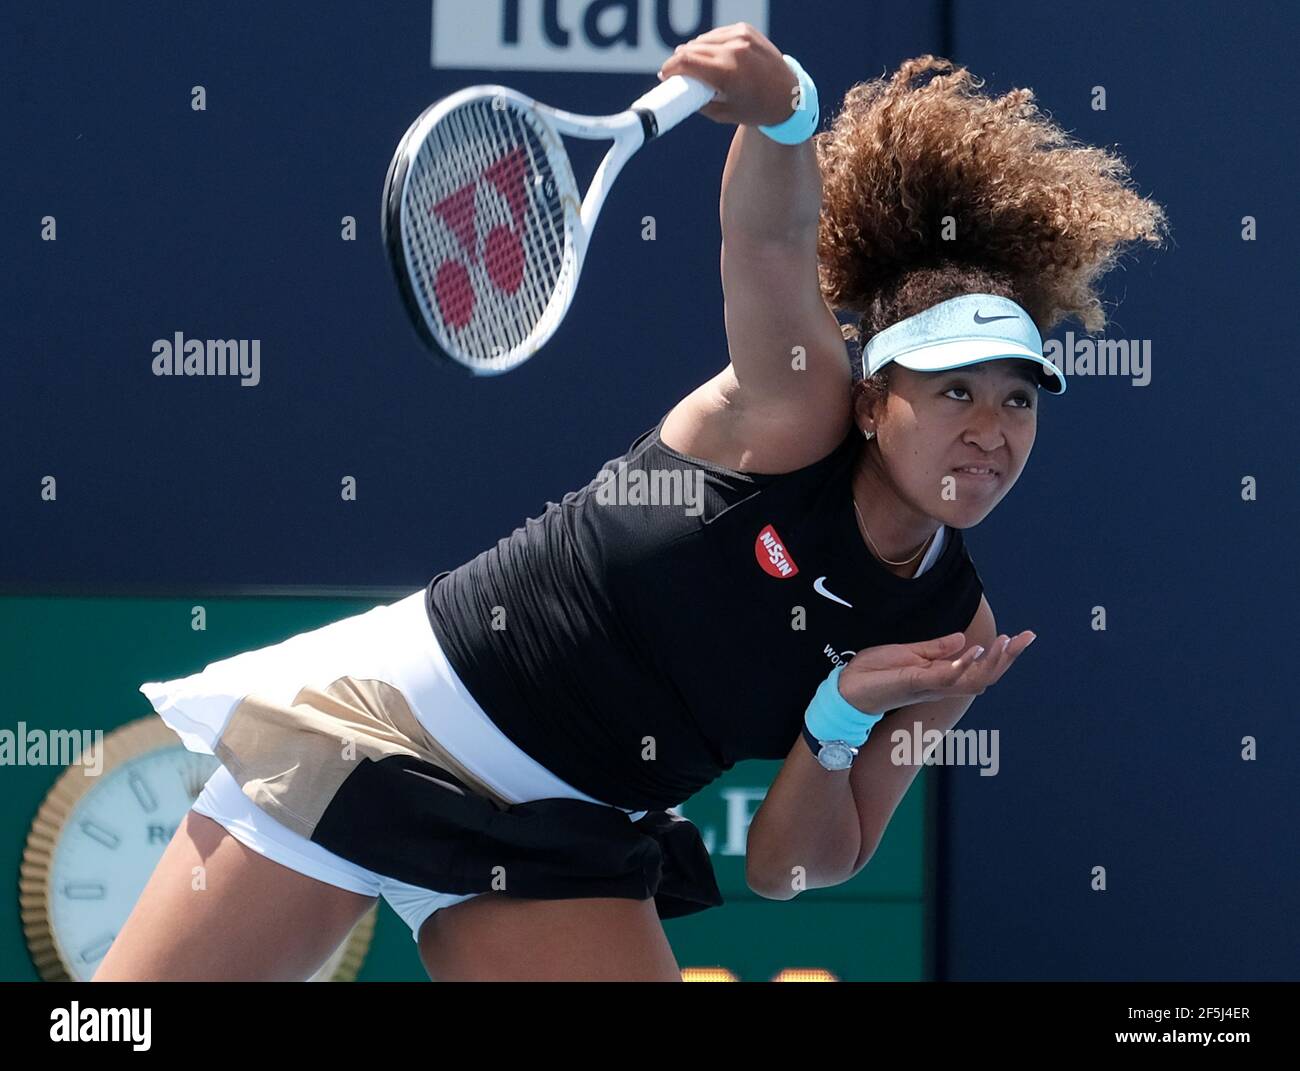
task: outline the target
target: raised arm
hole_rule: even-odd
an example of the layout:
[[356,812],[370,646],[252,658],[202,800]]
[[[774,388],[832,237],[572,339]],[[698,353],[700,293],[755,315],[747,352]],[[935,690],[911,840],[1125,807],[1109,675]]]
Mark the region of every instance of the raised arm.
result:
[[839,324],[821,295],[817,272],[817,234],[821,203],[821,181],[811,141],[788,147],[768,138],[757,126],[778,123],[791,115],[797,81],[774,44],[744,23],[712,30],[683,46],[664,64],[663,75],[686,74],[713,85],[720,93],[701,113],[718,121],[739,124],[724,167],[720,208],[722,238],[721,267],[730,364],[677,405],[663,429],[664,440],[676,450],[759,473],[790,471],[827,455],[843,437],[850,422],[850,372]]

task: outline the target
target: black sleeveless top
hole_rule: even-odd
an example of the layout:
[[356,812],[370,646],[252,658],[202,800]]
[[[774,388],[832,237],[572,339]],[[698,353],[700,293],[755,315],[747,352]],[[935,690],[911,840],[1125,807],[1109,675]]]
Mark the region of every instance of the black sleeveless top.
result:
[[743,473],[689,457],[665,446],[659,438],[663,418],[592,479],[459,568],[435,575],[426,593],[430,623],[451,665],[491,720],[522,750],[572,786],[607,804],[647,811],[681,804],[741,759],[784,759],[800,734],[804,712],[818,685],[838,663],[864,647],[929,639],[968,628],[980,603],[983,587],[958,530],[948,529],[943,551],[927,571],[911,579],[893,574],[868,551],[856,522],[851,492],[852,466],[863,441],[854,428],[830,455],[794,472],[777,475]]

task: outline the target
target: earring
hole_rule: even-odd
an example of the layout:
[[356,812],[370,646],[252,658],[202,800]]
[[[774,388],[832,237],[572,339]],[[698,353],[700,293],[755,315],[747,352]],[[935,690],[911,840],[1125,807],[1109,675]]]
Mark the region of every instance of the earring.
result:
[[875,432],[871,430],[864,430],[864,437],[867,441],[871,440],[875,436]]

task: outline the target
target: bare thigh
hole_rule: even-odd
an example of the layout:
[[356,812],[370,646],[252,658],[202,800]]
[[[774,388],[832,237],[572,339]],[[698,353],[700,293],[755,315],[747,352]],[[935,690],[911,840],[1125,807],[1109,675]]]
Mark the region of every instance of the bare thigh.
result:
[[[95,974],[92,981],[194,980],[225,981],[305,980],[319,969],[377,898],[345,890],[298,873],[247,848],[211,818],[190,810],[166,849],[130,915]],[[195,867],[203,867],[205,888],[195,889]]]
[[485,894],[438,911],[426,921],[419,934],[420,958],[433,981],[682,981],[679,968],[651,900],[640,901],[620,898],[533,900]]

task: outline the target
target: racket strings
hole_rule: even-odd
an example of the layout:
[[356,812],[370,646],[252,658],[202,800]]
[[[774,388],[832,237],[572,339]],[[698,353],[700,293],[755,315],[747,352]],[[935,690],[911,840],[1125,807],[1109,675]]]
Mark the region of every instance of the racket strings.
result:
[[440,344],[469,363],[493,364],[507,358],[538,331],[555,296],[573,274],[563,199],[564,175],[557,175],[537,131],[522,110],[487,97],[454,109],[428,132],[415,157],[406,189],[402,220],[411,278]]
[[[504,200],[513,229],[499,223],[485,231],[482,261],[490,283],[483,310],[497,336],[480,344],[489,355],[513,349],[525,340],[544,311],[554,289],[563,248],[555,245],[556,228],[533,207],[532,217],[525,219],[531,183],[544,191],[548,177],[554,189],[554,180],[546,154],[527,136],[533,132],[515,109],[489,109],[495,118],[510,117],[506,130],[492,130],[497,140],[475,136],[479,131],[462,129],[463,143],[472,146],[480,173],[501,196],[488,201],[499,209]],[[512,310],[501,295],[512,295],[523,287],[521,307]],[[539,234],[545,240],[538,246],[535,240]]]

